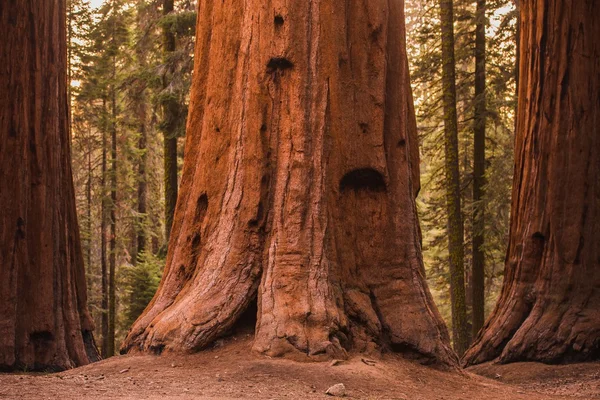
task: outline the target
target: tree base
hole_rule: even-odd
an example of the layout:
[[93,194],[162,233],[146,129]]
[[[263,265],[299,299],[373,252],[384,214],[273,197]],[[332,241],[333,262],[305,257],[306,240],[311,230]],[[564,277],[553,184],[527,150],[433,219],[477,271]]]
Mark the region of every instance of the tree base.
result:
[[494,360],[501,363],[532,361],[550,364],[570,363],[600,360],[600,293],[591,285],[581,285],[577,290],[565,280],[556,281],[552,290],[544,289],[543,285],[549,284],[547,280],[541,279],[536,282],[536,290],[532,285],[520,284],[507,284],[496,308],[475,342],[463,357],[463,365],[468,366]]

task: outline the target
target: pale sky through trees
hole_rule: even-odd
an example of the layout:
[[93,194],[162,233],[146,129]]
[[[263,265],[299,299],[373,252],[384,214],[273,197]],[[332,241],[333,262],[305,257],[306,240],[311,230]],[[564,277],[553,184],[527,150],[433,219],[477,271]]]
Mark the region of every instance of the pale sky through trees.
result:
[[97,8],[101,6],[105,1],[106,0],[90,0],[90,4],[92,7],[93,8]]

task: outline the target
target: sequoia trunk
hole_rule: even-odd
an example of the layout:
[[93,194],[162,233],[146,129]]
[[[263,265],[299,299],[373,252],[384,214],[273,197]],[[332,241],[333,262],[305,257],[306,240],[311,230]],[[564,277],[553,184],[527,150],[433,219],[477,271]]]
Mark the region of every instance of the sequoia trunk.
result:
[[418,143],[405,49],[403,2],[382,0],[338,1],[331,0],[287,1],[238,0],[231,2],[200,1],[195,62],[182,182],[162,282],[153,300],[131,329],[122,350],[167,351],[195,351],[227,333],[255,299],[258,304],[254,350],[268,355],[318,359],[345,357],[348,350],[363,352],[390,350],[407,352],[427,362],[453,363],[456,357],[450,348],[447,332],[425,284],[415,200],[419,187]]
[[85,273],[75,207],[75,200],[71,169],[68,119],[65,0],[43,1],[17,0],[1,3],[0,8],[0,85],[0,362],[0,369],[58,370],[85,364],[98,358],[92,334],[93,326],[87,307]]
[[600,1],[529,0],[521,2],[521,56],[516,151],[516,164],[513,194],[511,232],[505,272],[505,282],[498,304],[477,340],[465,357],[466,364],[474,364],[497,358],[504,362],[531,360],[546,362],[571,362],[600,358],[600,182],[598,175],[600,168],[600,39]]

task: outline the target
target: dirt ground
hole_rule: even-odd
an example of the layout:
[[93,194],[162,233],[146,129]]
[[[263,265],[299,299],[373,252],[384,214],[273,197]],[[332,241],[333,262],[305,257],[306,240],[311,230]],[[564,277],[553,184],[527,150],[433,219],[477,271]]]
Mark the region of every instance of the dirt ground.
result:
[[465,372],[445,372],[422,366],[393,355],[387,355],[375,360],[357,356],[335,365],[331,363],[302,363],[268,358],[250,353],[251,336],[243,335],[219,342],[216,347],[194,355],[184,356],[119,356],[90,365],[56,374],[0,374],[0,399],[218,399],[332,399],[324,393],[332,385],[342,383],[346,386],[346,398],[359,399],[437,399],[451,400],[490,399],[600,399],[600,363],[554,366],[526,363],[501,366],[489,364],[472,368]]

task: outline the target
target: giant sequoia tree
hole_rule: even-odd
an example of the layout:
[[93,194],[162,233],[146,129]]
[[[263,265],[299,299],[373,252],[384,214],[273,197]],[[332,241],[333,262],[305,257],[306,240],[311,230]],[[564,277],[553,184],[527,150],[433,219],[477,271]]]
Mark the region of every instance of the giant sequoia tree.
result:
[[600,199],[600,136],[599,132],[600,110],[600,1],[528,0],[521,2],[521,58],[516,150],[516,166],[512,205],[511,233],[505,273],[505,282],[499,302],[476,342],[465,356],[466,364],[478,363],[499,357],[501,361],[533,360],[547,362],[563,362],[600,359]]
[[176,209],[165,272],[156,296],[131,330],[121,350],[165,351],[195,351],[228,332],[255,300],[258,305],[254,349],[267,355],[306,358],[344,357],[347,351],[375,351],[388,349],[408,352],[430,362],[452,363],[454,359],[446,329],[434,305],[424,279],[415,197],[419,189],[418,145],[405,48],[403,1],[375,0],[341,2],[336,0],[284,1],[237,1],[229,2],[200,1],[194,74],[181,190]]
[[33,369],[64,369],[98,359],[92,335],[93,324],[87,309],[84,263],[80,246],[71,171],[67,100],[65,1],[61,0],[36,1],[18,0],[0,3],[0,109],[0,369],[24,368]]

